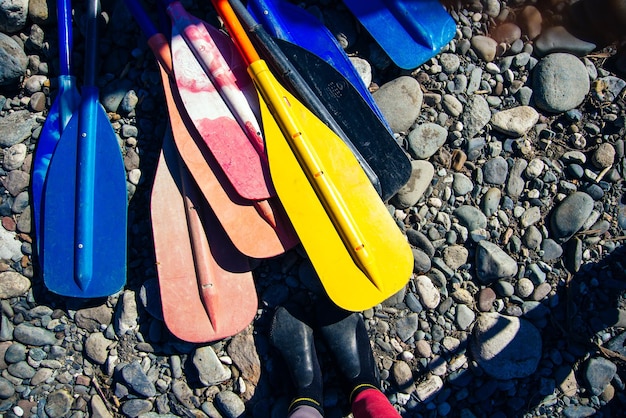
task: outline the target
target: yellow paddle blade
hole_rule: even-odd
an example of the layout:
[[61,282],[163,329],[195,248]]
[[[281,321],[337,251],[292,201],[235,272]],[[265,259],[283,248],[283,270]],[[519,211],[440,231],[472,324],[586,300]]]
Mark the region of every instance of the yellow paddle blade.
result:
[[249,69],[261,95],[261,113],[271,176],[278,195],[328,295],[338,306],[351,311],[365,310],[387,299],[405,286],[412,274],[413,258],[410,246],[352,153],[340,138],[279,84],[262,61],[257,61]]

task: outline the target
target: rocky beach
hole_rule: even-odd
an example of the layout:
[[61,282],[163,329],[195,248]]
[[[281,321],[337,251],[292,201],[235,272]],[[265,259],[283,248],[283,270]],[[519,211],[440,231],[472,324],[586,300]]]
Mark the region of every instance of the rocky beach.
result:
[[[456,36],[439,54],[411,72],[396,67],[341,3],[328,0],[304,0],[297,2],[322,19],[351,56],[412,165],[410,180],[386,205],[413,248],[414,274],[403,291],[363,313],[385,393],[403,417],[620,417],[626,407],[626,247],[626,201],[624,197],[626,112],[626,6],[623,1],[602,0],[483,0],[443,2],[458,25]],[[128,282],[122,291],[103,300],[63,298],[45,289],[37,261],[30,186],[33,154],[58,87],[58,42],[54,1],[48,0],[0,0],[0,415],[6,417],[211,417],[283,417],[290,399],[289,375],[268,338],[273,309],[288,302],[314,309],[323,289],[301,247],[273,259],[252,261],[260,308],[250,327],[233,337],[201,345],[179,340],[168,331],[162,316],[150,216],[150,194],[168,117],[159,70],[141,32],[121,0],[103,0],[98,77],[99,96],[117,135],[126,168],[128,197]],[[324,405],[327,417],[349,417],[349,403],[327,349],[321,341],[317,347],[324,376]],[[79,81],[82,77],[84,11],[82,2],[74,5],[74,64]],[[214,25],[219,23],[209,1],[182,1],[188,12]]]

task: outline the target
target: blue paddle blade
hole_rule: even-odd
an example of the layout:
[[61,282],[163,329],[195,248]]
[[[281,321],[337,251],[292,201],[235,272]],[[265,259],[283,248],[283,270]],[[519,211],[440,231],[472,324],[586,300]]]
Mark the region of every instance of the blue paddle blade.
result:
[[346,5],[364,27],[398,67],[405,69],[414,69],[439,53],[444,46],[453,38],[456,32],[456,23],[438,0],[343,0]]
[[41,225],[40,221],[42,210],[43,189],[49,166],[52,156],[63,131],[71,118],[72,114],[77,110],[80,100],[80,96],[76,87],[75,77],[71,76],[61,75],[59,78],[59,90],[56,98],[51,107],[38,140],[34,156],[33,163],[31,182],[33,209],[33,215],[36,238],[36,244],[39,257],[41,259],[39,252],[41,236]]
[[326,61],[345,77],[357,90],[379,118],[391,132],[383,115],[350,59],[332,34],[320,20],[302,8],[283,0],[250,0],[247,5],[248,9],[255,19],[273,36],[297,45],[313,53]]
[[94,87],[85,87],[79,111],[75,113],[61,136],[50,162],[44,193],[42,224],[43,228],[42,246],[44,283],[52,292],[65,296],[88,298],[109,296],[121,290],[126,281],[127,192],[124,166],[116,136],[104,111],[97,100],[98,90]]

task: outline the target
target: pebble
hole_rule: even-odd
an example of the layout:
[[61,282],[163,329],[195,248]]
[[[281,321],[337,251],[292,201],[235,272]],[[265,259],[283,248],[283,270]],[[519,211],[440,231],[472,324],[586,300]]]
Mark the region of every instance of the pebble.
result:
[[580,229],[591,213],[593,209],[593,199],[587,194],[583,192],[574,192],[567,197],[556,207],[550,219],[550,225],[553,235],[553,239],[561,243],[566,241],[574,235]]
[[428,309],[434,309],[440,304],[441,296],[438,290],[434,285],[431,279],[427,276],[421,275],[416,278],[415,282],[417,293],[420,299],[421,304]]
[[430,184],[434,175],[434,167],[430,162],[422,160],[413,160],[411,163],[412,169],[411,176],[408,181],[397,193],[392,199],[394,206],[401,209],[410,207],[416,204],[424,194],[424,193]]
[[477,277],[482,284],[489,284],[497,280],[510,278],[516,275],[518,271],[518,266],[514,259],[509,255],[498,245],[488,241],[483,240],[478,243],[476,250],[476,261]]
[[415,78],[407,76],[402,76],[381,86],[378,90],[373,93],[373,96],[382,113],[393,132],[399,133],[408,131],[420,114],[423,98],[423,94],[419,84]]
[[590,90],[590,83],[588,73],[584,64],[580,59],[573,55],[565,53],[552,53],[541,59],[533,70],[533,97],[538,107],[549,112],[558,113],[567,111],[580,105]]
[[499,131],[515,137],[520,137],[525,135],[537,122],[539,118],[539,113],[533,108],[529,106],[520,106],[501,111],[494,114],[491,119],[492,126]]
[[587,360],[584,366],[584,377],[589,389],[593,395],[600,395],[611,381],[617,372],[617,366],[612,362],[602,357],[592,357]]
[[523,319],[494,313],[483,313],[478,316],[473,329],[469,347],[480,367],[490,376],[495,379],[510,379],[528,376],[536,371],[541,357],[541,338],[538,330],[529,322]]
[[585,41],[574,36],[563,26],[549,27],[542,31],[535,41],[535,50],[538,55],[543,56],[552,53],[569,53],[578,56],[584,56],[588,54],[596,48],[596,44]]
[[481,132],[484,127],[488,124],[491,118],[491,113],[486,99],[481,96],[476,95],[472,95],[468,100],[464,108],[461,118],[464,128],[464,132],[467,138],[472,138],[476,135]]
[[409,146],[409,150],[414,158],[418,160],[426,160],[437,152],[441,146],[445,143],[449,132],[443,127],[434,123],[425,123],[419,125],[409,133],[408,138]]
[[471,45],[473,49],[480,58],[486,62],[490,62],[494,60],[496,55],[497,41],[490,37],[481,35],[477,35],[471,38]]
[[486,161],[483,167],[483,181],[488,184],[499,185],[503,185],[506,181],[509,171],[509,167],[506,160],[500,156],[495,157]]
[[231,391],[226,390],[218,393],[215,399],[215,403],[217,407],[224,417],[225,418],[237,418],[243,416],[246,409],[244,404],[242,400],[238,395]]

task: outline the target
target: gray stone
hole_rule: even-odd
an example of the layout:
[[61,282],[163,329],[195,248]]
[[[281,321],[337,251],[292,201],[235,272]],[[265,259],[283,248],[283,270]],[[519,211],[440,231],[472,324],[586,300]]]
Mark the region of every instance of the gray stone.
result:
[[122,411],[125,416],[132,418],[136,418],[145,413],[150,412],[153,406],[149,400],[141,399],[130,399],[122,404]]
[[397,334],[401,341],[405,342],[411,338],[415,333],[418,329],[418,322],[419,318],[417,313],[411,313],[404,317],[398,319],[395,324]]
[[583,192],[574,192],[568,196],[561,202],[557,206],[552,215],[550,221],[552,236],[557,242],[563,243],[572,237],[583,225],[590,215],[593,209],[593,199],[587,194]]
[[8,33],[14,33],[24,28],[28,17],[28,8],[29,0],[11,0],[9,1],[4,1],[0,3],[0,27],[0,31]]
[[547,56],[539,61],[533,72],[533,97],[537,106],[546,111],[554,113],[564,112],[580,105],[590,90],[590,83],[588,74],[584,63],[574,55],[563,53],[555,53]]
[[231,378],[231,370],[222,364],[212,348],[209,346],[204,346],[196,349],[193,355],[192,361],[198,372],[199,378],[201,383],[206,386],[209,386],[220,383]]
[[68,415],[71,409],[73,401],[73,397],[68,391],[64,389],[60,389],[49,394],[46,400],[45,406],[44,408],[47,415],[51,418],[60,418]]
[[528,321],[514,317],[501,315],[497,313],[481,313],[475,323],[470,340],[469,348],[477,364],[490,376],[496,379],[506,380],[526,377],[535,372],[541,358],[542,341],[539,331]]
[[480,203],[483,212],[485,216],[490,217],[496,213],[499,207],[501,198],[501,193],[500,189],[492,187],[488,189],[486,193],[484,194]]
[[617,372],[617,366],[609,360],[602,357],[592,357],[587,360],[584,369],[584,378],[589,389],[593,395],[600,395],[611,381]]
[[453,215],[459,219],[459,223],[463,226],[467,228],[470,232],[477,229],[485,229],[487,226],[487,220],[484,214],[477,208],[473,206],[469,205],[462,205],[454,210]]
[[103,365],[106,361],[108,357],[108,349],[109,345],[113,342],[105,337],[103,333],[97,332],[99,333],[93,333],[88,336],[85,342],[85,352],[88,357],[93,361],[98,364]]
[[52,345],[58,342],[54,333],[43,328],[37,327],[28,323],[22,323],[17,325],[14,331],[14,336],[15,340],[27,345],[37,346]]
[[31,283],[29,279],[19,273],[12,271],[7,271],[0,273],[0,299],[8,299],[24,295],[31,287]]
[[484,284],[489,284],[497,280],[510,278],[516,275],[518,271],[518,267],[516,261],[510,256],[498,245],[488,241],[484,240],[478,243],[476,250],[476,266],[477,276],[480,282]]
[[458,328],[464,331],[468,329],[475,319],[475,313],[471,308],[464,304],[461,304],[456,306],[456,313],[455,320]]
[[415,205],[423,195],[433,179],[434,173],[434,167],[430,162],[422,160],[411,160],[412,172],[408,181],[397,193],[391,200],[391,203],[396,207],[400,209],[405,209]]
[[509,197],[514,200],[517,200],[520,196],[524,189],[525,182],[521,174],[526,170],[528,164],[526,160],[518,157],[515,161],[509,175],[509,178],[506,185],[506,192]]
[[461,121],[464,127],[464,133],[468,139],[472,138],[480,132],[487,124],[491,118],[491,113],[486,99],[479,95],[472,95],[468,100],[461,117]]
[[497,130],[511,136],[518,137],[524,136],[537,122],[539,118],[539,113],[533,108],[529,106],[519,106],[513,108],[504,110],[496,113],[492,116],[491,121],[492,126]]
[[423,98],[423,93],[419,83],[415,78],[408,76],[402,76],[381,86],[373,95],[375,100],[393,132],[399,133],[408,131],[420,114]]
[[483,167],[483,179],[485,183],[490,184],[500,185],[505,184],[509,169],[508,165],[506,161],[502,156],[498,156],[488,160]]
[[452,187],[454,191],[456,196],[463,196],[472,191],[474,187],[474,185],[470,178],[464,174],[460,173],[453,173],[453,182]]
[[244,416],[245,410],[245,405],[242,399],[233,392],[229,390],[225,390],[218,393],[215,399],[215,404],[220,412],[224,415],[224,418],[239,418]]
[[39,125],[34,116],[29,110],[18,110],[0,118],[0,147],[3,148],[9,147],[22,142],[31,136],[32,131]]
[[155,396],[157,392],[153,382],[151,382],[138,361],[134,361],[124,366],[121,370],[121,375],[126,385],[140,395],[147,398]]
[[425,123],[418,126],[410,132],[408,136],[409,150],[415,159],[427,159],[436,153],[445,142],[447,138],[448,132],[444,127],[434,123]]
[[596,45],[578,38],[568,32],[566,28],[562,26],[555,26],[545,28],[535,41],[535,50],[539,56],[544,56],[548,54],[558,52],[569,53],[582,57],[593,51],[596,47]]

